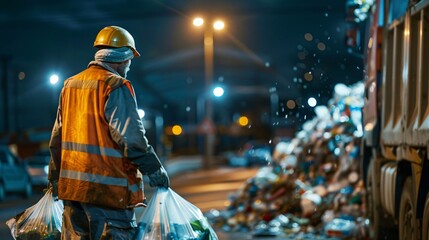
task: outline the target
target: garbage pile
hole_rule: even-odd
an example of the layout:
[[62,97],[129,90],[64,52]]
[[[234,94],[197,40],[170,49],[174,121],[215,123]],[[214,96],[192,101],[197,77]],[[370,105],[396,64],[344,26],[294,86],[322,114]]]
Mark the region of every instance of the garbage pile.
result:
[[319,237],[352,238],[364,238],[366,234],[367,224],[364,217],[364,188],[359,167],[359,149],[361,138],[363,134],[361,123],[361,108],[363,104],[363,83],[358,83],[349,87],[342,84],[335,85],[335,93],[328,106],[320,106],[315,109],[316,117],[304,123],[302,128],[293,139],[287,142],[278,142],[272,154],[270,164],[261,168],[254,177],[248,179],[242,188],[229,196],[229,206],[223,210],[212,210],[205,214],[213,226],[226,231],[250,232],[255,236],[274,236],[281,235],[292,239],[297,238],[317,239]]

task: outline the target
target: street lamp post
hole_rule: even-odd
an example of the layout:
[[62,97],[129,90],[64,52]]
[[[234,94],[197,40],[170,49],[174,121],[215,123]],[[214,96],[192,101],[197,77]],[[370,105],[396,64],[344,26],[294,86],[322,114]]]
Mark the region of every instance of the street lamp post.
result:
[[209,93],[212,85],[213,77],[214,42],[213,33],[214,30],[222,30],[224,27],[224,23],[221,21],[215,21],[212,26],[205,26],[203,18],[195,18],[193,22],[195,26],[204,28],[204,56],[205,84],[205,118],[202,124],[206,125],[208,126],[203,126],[205,137],[205,149],[203,161],[203,169],[210,169],[212,165],[212,160],[214,153],[215,134],[213,120],[213,113],[212,102],[211,98],[208,93]]
[[51,85],[52,89],[52,106],[53,118],[54,119],[56,118],[58,102],[57,87],[59,80],[59,76],[55,74],[52,74],[49,79],[49,81]]

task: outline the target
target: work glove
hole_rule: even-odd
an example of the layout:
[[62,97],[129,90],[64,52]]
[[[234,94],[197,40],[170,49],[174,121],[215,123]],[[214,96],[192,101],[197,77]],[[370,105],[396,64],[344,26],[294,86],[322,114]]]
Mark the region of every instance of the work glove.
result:
[[156,171],[148,175],[149,181],[149,185],[152,187],[160,187],[169,188],[170,186],[170,181],[167,173],[163,166],[162,166]]

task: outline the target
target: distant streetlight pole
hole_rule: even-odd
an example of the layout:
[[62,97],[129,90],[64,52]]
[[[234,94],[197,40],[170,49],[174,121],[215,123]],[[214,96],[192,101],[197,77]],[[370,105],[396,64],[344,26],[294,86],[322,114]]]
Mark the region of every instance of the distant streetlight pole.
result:
[[210,169],[212,165],[212,160],[214,153],[215,133],[213,119],[213,112],[211,96],[209,94],[212,85],[213,77],[214,42],[213,33],[214,30],[221,30],[224,28],[224,24],[222,21],[218,20],[213,23],[213,26],[206,26],[203,19],[199,17],[193,20],[194,27],[204,27],[204,50],[205,72],[205,111],[205,118],[202,124],[207,126],[203,126],[205,137],[205,150],[203,162],[203,169]]
[[49,83],[51,84],[52,90],[52,103],[53,119],[56,119],[57,109],[58,103],[59,105],[58,99],[59,101],[57,94],[57,86],[59,82],[59,76],[56,74],[52,74],[49,79]]

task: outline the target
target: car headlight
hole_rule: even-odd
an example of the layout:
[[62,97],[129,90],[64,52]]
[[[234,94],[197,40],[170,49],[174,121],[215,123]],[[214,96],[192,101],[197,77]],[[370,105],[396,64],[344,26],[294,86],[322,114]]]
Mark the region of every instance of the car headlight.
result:
[[47,166],[44,166],[44,171],[47,175],[49,172],[49,165],[45,165]]

